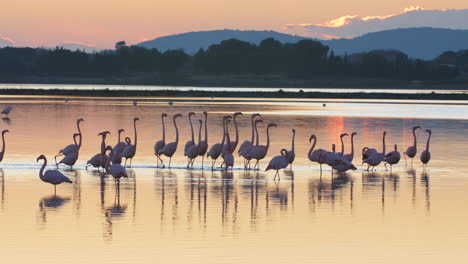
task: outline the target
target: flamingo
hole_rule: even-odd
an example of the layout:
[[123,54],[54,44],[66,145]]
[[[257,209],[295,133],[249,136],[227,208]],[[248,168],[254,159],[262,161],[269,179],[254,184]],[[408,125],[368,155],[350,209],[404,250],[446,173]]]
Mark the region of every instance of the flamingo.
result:
[[254,121],[255,135],[255,145],[253,145],[243,151],[243,155],[245,159],[246,162],[245,167],[247,170],[247,165],[249,170],[250,170],[250,162],[253,157],[252,156],[252,150],[259,145],[259,137],[257,125],[259,123],[263,123],[263,120],[259,119],[258,119]]
[[276,174],[275,174],[274,179],[274,181],[278,175],[278,179],[279,177],[279,170],[285,168],[290,164],[288,160],[289,152],[285,149],[281,149],[280,153],[281,155],[276,156],[270,160],[269,164],[268,165],[265,170],[266,171],[270,170],[271,169],[276,170]]
[[347,161],[351,163],[353,161],[354,155],[354,136],[358,135],[357,134],[356,132],[352,132],[351,137],[351,153],[344,155],[343,156]]
[[42,181],[49,183],[54,185],[54,196],[56,193],[56,185],[66,182],[67,183],[72,183],[72,181],[62,173],[60,171],[56,170],[47,170],[44,174],[44,170],[47,165],[47,159],[44,155],[40,155],[37,159],[37,162],[42,159],[44,162],[39,172],[39,176]]
[[267,135],[267,144],[265,145],[260,145],[256,146],[252,149],[251,154],[252,158],[256,160],[256,164],[254,166],[254,170],[257,165],[257,169],[259,169],[259,161],[264,158],[267,155],[270,144],[270,137],[269,132],[270,128],[275,127],[277,127],[277,125],[273,123],[270,123],[267,127],[266,133]]
[[292,169],[292,163],[294,162],[295,158],[295,133],[296,133],[295,129],[292,129],[293,137],[292,135],[292,140],[291,151],[288,151],[287,160],[290,165],[290,169]]
[[385,166],[387,170],[386,163],[390,164],[390,172],[392,172],[392,165],[393,165],[397,164],[400,160],[401,156],[397,149],[397,144],[394,145],[394,150],[386,154],[384,158]]
[[9,130],[3,130],[2,133],[2,149],[0,153],[0,162],[3,161],[4,156],[5,152],[5,134],[9,132]]
[[222,155],[223,161],[223,162],[225,165],[225,170],[227,171],[230,166],[232,168],[234,164],[234,157],[232,153],[233,149],[233,145],[228,143],[231,141],[230,140],[230,134],[229,136],[228,126],[230,121],[228,118],[225,123],[226,129],[225,128],[226,133],[226,137],[227,145],[226,149],[224,151],[224,155]]
[[426,131],[429,135],[427,141],[426,148],[421,154],[420,159],[423,164],[424,169],[428,168],[427,167],[427,163],[430,161],[431,157],[431,154],[429,150],[429,146],[432,133],[431,129],[427,129]]
[[348,136],[348,134],[347,133],[343,133],[340,135],[341,147],[341,152],[337,153],[341,158],[344,154],[344,147],[343,138],[344,136]]
[[121,158],[121,154],[127,145],[125,142],[121,141],[121,133],[125,131],[124,129],[118,129],[118,137],[117,142],[113,149],[113,153],[114,153],[112,160],[111,160],[113,164],[120,164],[122,159]]
[[130,159],[130,168],[131,166],[133,157],[135,156],[137,147],[137,134],[136,121],[140,120],[138,119],[140,118],[136,117],[133,119],[134,123],[134,145],[130,144],[125,147],[121,154],[121,157],[125,158],[125,162],[124,166],[125,168],[128,159]]
[[111,166],[110,162],[113,158],[113,154],[114,155],[112,147],[108,146],[106,148],[106,152],[109,151],[110,151],[109,155],[109,159],[108,159],[106,164],[105,169],[107,173],[112,175],[117,183],[119,182],[121,177],[129,178],[128,177],[128,175],[124,167],[120,164],[112,164]]
[[412,130],[413,132],[414,141],[413,146],[408,147],[406,151],[404,152],[405,164],[406,165],[407,165],[406,158],[407,155],[410,159],[411,157],[411,165],[412,167],[414,157],[416,156],[417,152],[417,144],[416,131],[419,127],[420,130],[422,128],[419,126],[414,126]]
[[310,161],[319,163],[320,165],[320,173],[322,173],[322,164],[324,164],[326,163],[324,159],[323,159],[328,151],[321,149],[314,150],[316,145],[317,140],[316,135],[311,135],[310,139],[309,137],[309,142],[312,142],[312,139],[314,139],[314,142],[311,147],[308,153],[308,157]]
[[[192,144],[186,151],[186,155],[189,160],[187,166],[188,169],[191,166],[193,169],[193,163],[195,159],[198,155],[199,151],[198,150],[198,145],[196,144]],[[199,130],[199,143],[201,139],[202,122],[203,124],[202,120],[199,120],[199,125],[200,123]]]
[[379,165],[384,159],[386,153],[385,152],[385,137],[387,134],[387,132],[385,130],[383,133],[383,145],[382,152],[377,152],[373,153],[365,159],[364,158],[363,163],[367,163],[368,164],[375,169],[375,166]]
[[179,133],[178,128],[176,122],[176,118],[183,116],[181,114],[177,114],[173,116],[173,121],[176,132],[176,137],[175,142],[171,142],[166,144],[165,145],[158,153],[160,155],[162,154],[168,157],[169,157],[169,169],[170,167],[172,157],[176,151],[179,140]]
[[204,165],[204,158],[208,148],[208,138],[207,119],[207,115],[208,115],[206,111],[203,112],[203,113],[205,117],[204,126],[205,124],[204,140],[202,141],[199,140],[198,145],[198,155],[202,157],[202,169]]
[[[65,156],[73,152],[77,152],[79,147],[75,139],[75,137],[73,137],[74,140],[74,144],[71,144],[60,150],[58,154],[54,157],[56,164],[57,162],[56,158],[59,156],[64,155],[66,155]],[[84,121],[84,119],[83,118],[79,118],[76,123],[77,125],[77,129],[79,134],[81,135],[80,122]],[[81,138],[80,139],[81,141]]]
[[107,134],[111,134],[110,133],[109,131],[106,131],[99,133],[98,136],[102,136],[101,148],[101,152],[95,155],[89,160],[87,162],[86,168],[91,165],[92,166],[99,169],[101,167],[105,168],[105,164],[107,163],[108,157],[105,153],[106,152],[105,147],[106,149],[106,145],[105,141]]
[[5,107],[1,113],[2,114],[3,114],[7,115],[11,112],[12,108],[11,106],[7,106],[6,109]]
[[341,173],[343,173],[349,170],[356,170],[357,168],[350,162],[344,158],[343,157],[339,157],[336,162],[335,165],[332,166],[332,169],[336,170]]
[[188,116],[191,132],[191,140],[187,141],[184,148],[184,156],[187,156],[187,151],[189,147],[195,144],[194,135],[193,125],[192,122],[191,117],[196,114],[194,112],[190,112],[189,111]]
[[212,145],[210,149],[206,155],[207,157],[211,157],[212,161],[212,171],[214,168],[214,164],[215,166],[216,161],[219,157],[221,155],[222,149],[224,145],[226,136],[226,132],[225,121],[232,117],[228,116],[224,116],[223,119],[223,135],[221,143],[219,143]]
[[257,113],[251,115],[251,126],[252,127],[251,132],[251,141],[245,140],[241,145],[239,148],[238,152],[239,156],[243,156],[244,158],[244,168],[247,168],[247,161],[244,156],[244,155],[246,151],[250,151],[250,148],[253,146],[255,137],[254,124],[255,117],[259,116],[261,119],[261,115]]
[[234,112],[233,118],[236,134],[235,141],[227,141],[225,145],[224,144],[223,149],[222,156],[224,152],[227,148],[229,143],[230,149],[231,147],[231,152],[234,152],[238,144],[239,140],[239,132],[236,118],[240,115],[244,115],[240,112],[236,112],[235,114]]
[[59,164],[64,164],[70,166],[72,169],[73,167],[73,166],[76,162],[78,160],[79,154],[79,150],[81,147],[82,142],[80,133],[75,133],[73,136],[73,137],[76,144],[76,137],[80,137],[78,148],[77,147],[76,151],[70,153],[65,156],[57,163],[56,162],[57,168]]
[[162,113],[161,117],[162,123],[162,140],[157,141],[154,146],[154,154],[156,155],[157,159],[157,167],[159,167],[159,163],[160,161],[163,165],[163,169],[164,168],[164,164],[159,154],[158,153],[165,145],[165,125],[164,118],[168,116],[167,115],[166,113]]

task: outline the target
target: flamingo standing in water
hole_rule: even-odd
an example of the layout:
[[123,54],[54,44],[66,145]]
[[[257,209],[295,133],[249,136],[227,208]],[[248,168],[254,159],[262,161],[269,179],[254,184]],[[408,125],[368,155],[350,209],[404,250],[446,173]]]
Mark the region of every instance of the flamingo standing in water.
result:
[[128,178],[128,175],[124,167],[120,164],[112,164],[111,166],[110,162],[113,158],[114,155],[112,147],[108,146],[106,148],[106,152],[109,151],[110,151],[109,156],[109,158],[106,164],[105,169],[107,173],[112,175],[116,182],[117,183],[121,182],[120,181],[120,178],[123,177]]
[[137,134],[136,121],[140,120],[138,119],[140,118],[136,117],[133,119],[134,127],[134,144],[127,145],[124,149],[121,154],[121,157],[125,158],[125,162],[124,166],[125,168],[128,159],[130,159],[130,164],[129,166],[131,167],[132,162],[134,155],[135,157],[137,146]]
[[227,149],[228,145],[228,143],[231,149],[231,152],[234,152],[237,147],[239,140],[239,133],[238,126],[236,118],[240,115],[244,115],[240,112],[236,112],[233,116],[233,120],[236,134],[235,139],[235,141],[227,141],[225,145],[223,146],[223,150],[222,157],[224,152]]
[[114,154],[111,161],[112,161],[113,164],[120,164],[122,160],[121,155],[121,154],[127,145],[125,142],[121,141],[121,133],[125,131],[124,129],[118,129],[118,137],[117,142],[113,149],[113,152]]
[[416,130],[422,128],[419,126],[414,126],[412,130],[413,132],[414,142],[412,146],[408,147],[406,151],[404,152],[405,164],[406,165],[407,165],[406,158],[407,155],[410,159],[411,157],[411,165],[412,167],[414,157],[416,156],[417,152],[417,143]]
[[111,134],[110,133],[109,131],[105,131],[100,133],[97,135],[102,137],[101,148],[101,152],[95,155],[89,160],[87,162],[86,168],[91,165],[92,166],[99,169],[101,167],[105,168],[105,164],[107,163],[108,157],[105,153],[106,152],[105,147],[106,149],[106,145],[105,141],[107,134]]
[[[189,160],[187,166],[188,169],[191,166],[193,169],[193,164],[196,157],[198,157],[198,152],[199,154],[198,148],[198,144],[192,144],[186,151],[186,155]],[[202,121],[203,120],[199,120],[199,144],[201,140]]]
[[392,165],[398,164],[401,158],[401,154],[398,152],[397,148],[397,144],[394,145],[394,150],[386,154],[384,158],[384,164],[387,170],[387,168],[386,163],[390,164],[390,172],[392,172]]
[[[79,147],[75,139],[75,136],[73,136],[74,144],[71,144],[60,150],[58,154],[54,157],[56,163],[57,165],[57,157],[63,155],[65,156],[73,152],[77,152]],[[80,125],[80,123],[85,120],[83,118],[79,118],[76,123],[78,132],[78,134],[82,135]]]
[[154,154],[156,155],[157,159],[157,167],[159,167],[159,162],[163,163],[162,164],[163,169],[164,168],[164,164],[159,154],[158,153],[165,145],[165,125],[164,118],[168,117],[166,113],[162,113],[161,117],[162,123],[162,140],[157,141],[154,146]]
[[358,135],[357,134],[356,132],[352,132],[351,137],[351,153],[344,155],[343,156],[348,162],[352,163],[354,156],[354,136]]
[[261,118],[261,115],[257,113],[253,114],[252,113],[251,120],[251,141],[245,140],[241,145],[239,148],[238,152],[239,156],[243,156],[244,158],[244,168],[247,168],[247,159],[245,158],[245,154],[249,152],[254,144],[255,134],[254,125],[255,127],[254,121],[257,116]]
[[223,135],[221,143],[219,143],[212,145],[206,156],[209,157],[211,157],[212,161],[211,163],[212,171],[214,168],[214,164],[215,166],[216,161],[219,157],[221,155],[222,149],[224,145],[226,137],[226,128],[225,124],[226,120],[230,119],[232,117],[228,116],[224,116],[223,119]]
[[[193,145],[195,145],[194,133],[193,126],[191,118],[191,117],[196,114],[193,112],[189,112],[188,116],[190,128],[191,130],[191,140],[188,140],[185,145],[184,150],[184,156],[187,156],[187,150]],[[187,159],[189,160],[188,156]]]
[[426,147],[426,148],[421,154],[420,159],[423,164],[423,168],[425,169],[427,168],[427,164],[430,160],[431,158],[431,154],[429,150],[429,146],[432,133],[433,132],[429,129],[428,129],[425,131],[429,134],[428,137]]
[[314,150],[316,145],[317,140],[316,135],[311,135],[310,139],[309,137],[309,142],[312,142],[312,138],[314,141],[308,153],[308,157],[310,161],[319,163],[320,165],[320,174],[322,174],[322,164],[326,164],[325,160],[324,158],[327,152],[326,150],[322,149],[318,149]]
[[204,124],[204,130],[205,128],[204,135],[204,140],[202,141],[199,140],[198,145],[198,155],[202,157],[202,169],[204,165],[204,158],[208,148],[208,137],[207,118],[207,113],[205,110],[203,113],[205,117]]
[[76,144],[76,137],[80,137],[79,138],[78,148],[75,151],[70,153],[65,156],[57,163],[56,162],[57,168],[59,164],[64,164],[69,166],[72,168],[78,159],[79,155],[79,151],[81,147],[82,143],[82,138],[81,134],[77,133],[76,132],[73,136],[75,142]]
[[224,151],[224,155],[222,155],[223,161],[223,162],[225,165],[225,170],[227,171],[230,166],[232,168],[234,165],[234,157],[232,153],[233,149],[232,150],[233,146],[232,144],[229,144],[230,140],[230,137],[228,127],[230,121],[228,118],[225,123],[226,129],[225,128],[226,136],[227,146],[225,150]]
[[290,169],[292,169],[292,163],[294,162],[295,158],[295,133],[296,133],[295,129],[292,129],[292,134],[293,132],[292,138],[291,151],[288,151],[287,156],[287,160],[289,165],[290,163]]
[[276,156],[270,160],[269,164],[268,165],[265,170],[266,171],[270,170],[271,169],[276,170],[275,176],[274,177],[274,181],[278,175],[278,179],[280,179],[279,174],[279,170],[282,169],[287,168],[287,167],[290,163],[289,164],[288,158],[289,152],[285,149],[281,149],[280,153],[281,155]]
[[270,146],[270,136],[269,132],[270,128],[275,127],[277,127],[277,125],[273,123],[270,123],[267,127],[266,133],[267,137],[267,144],[265,145],[260,145],[256,146],[252,149],[251,154],[252,158],[256,160],[256,164],[254,166],[254,170],[256,166],[258,170],[259,168],[259,161],[264,158],[267,154]]
[[3,159],[5,154],[5,146],[6,148],[5,141],[5,135],[8,131],[9,133],[9,130],[3,130],[2,133],[2,149],[0,153],[0,162],[4,160]]
[[251,169],[250,164],[251,159],[252,161],[252,152],[255,147],[259,146],[259,136],[257,124],[259,123],[263,123],[263,120],[259,119],[258,119],[254,121],[255,137],[255,141],[254,143],[255,145],[250,146],[250,148],[244,150],[243,153],[244,153],[243,155],[246,161],[245,168],[250,170]]
[[178,128],[176,122],[176,118],[183,116],[181,114],[177,114],[173,116],[173,122],[176,132],[176,137],[175,142],[171,142],[166,144],[165,145],[158,153],[160,155],[164,155],[167,157],[169,157],[169,169],[170,167],[172,157],[174,154],[176,152],[179,140],[179,133]]
[[42,159],[44,162],[39,172],[39,176],[42,181],[49,183],[54,185],[54,196],[56,193],[56,185],[63,183],[72,183],[72,181],[58,170],[48,170],[44,172],[45,168],[47,165],[47,159],[44,155],[40,155],[37,159],[37,162]]
[[385,137],[387,134],[387,132],[385,130],[383,133],[383,145],[382,152],[377,152],[373,153],[365,159],[364,158],[363,163],[366,163],[373,168],[374,170],[376,165],[377,167],[384,159],[386,153],[385,152]]

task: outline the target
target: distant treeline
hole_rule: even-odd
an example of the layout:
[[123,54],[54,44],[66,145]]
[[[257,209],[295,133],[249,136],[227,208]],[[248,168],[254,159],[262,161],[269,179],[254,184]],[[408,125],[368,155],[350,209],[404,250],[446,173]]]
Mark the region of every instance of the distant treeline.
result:
[[336,56],[332,50],[319,42],[311,40],[304,40],[291,44],[285,44],[270,38],[256,45],[234,39],[227,40],[211,46],[206,50],[201,49],[195,55],[191,56],[180,50],[170,50],[162,53],[156,49],[148,49],[136,46],[126,46],[124,42],[118,42],[115,50],[109,50],[91,54],[80,51],[71,51],[61,48],[52,49],[34,48],[13,48],[9,47],[0,49],[0,81],[13,76],[43,76],[72,77],[76,78],[85,77],[101,78],[110,76],[133,75],[140,73],[180,73],[197,75],[242,74],[262,75],[267,74],[283,74],[292,78],[312,79],[317,76],[325,76],[336,77],[343,76],[405,80],[443,80],[455,78],[462,72],[468,71],[468,50],[456,52],[447,52],[432,61],[425,61],[417,59],[412,59],[402,52],[398,51],[373,51],[365,53]]

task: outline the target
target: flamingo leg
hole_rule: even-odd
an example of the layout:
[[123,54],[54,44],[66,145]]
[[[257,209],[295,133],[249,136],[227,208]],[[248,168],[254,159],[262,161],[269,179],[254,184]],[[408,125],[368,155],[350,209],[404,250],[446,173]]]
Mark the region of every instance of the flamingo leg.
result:
[[204,154],[202,157],[202,170],[204,166]]
[[125,167],[126,167],[127,162],[127,158],[125,158],[124,168]]
[[132,162],[133,158],[130,158],[130,169],[132,166]]
[[407,166],[406,154],[404,153],[405,166]]
[[54,185],[54,198],[56,195],[56,185]]
[[170,157],[169,162],[169,169],[171,166],[171,161],[172,157]]

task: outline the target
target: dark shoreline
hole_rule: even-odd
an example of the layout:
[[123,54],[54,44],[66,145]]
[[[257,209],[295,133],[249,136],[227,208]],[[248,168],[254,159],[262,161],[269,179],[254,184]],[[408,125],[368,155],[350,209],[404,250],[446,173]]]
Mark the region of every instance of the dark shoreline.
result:
[[233,92],[219,91],[196,91],[192,90],[188,91],[161,90],[157,91],[133,90],[100,90],[78,89],[74,90],[52,89],[0,89],[0,95],[7,95],[46,96],[70,96],[93,97],[218,97],[231,98],[235,97],[246,98],[291,98],[296,99],[300,98],[309,99],[396,99],[405,100],[403,99],[413,100],[468,100],[468,94],[462,93],[442,94],[434,93],[418,93],[414,94],[394,93],[370,93],[358,92],[354,93],[312,92],[287,92],[280,90],[273,92],[261,92],[237,91]]

